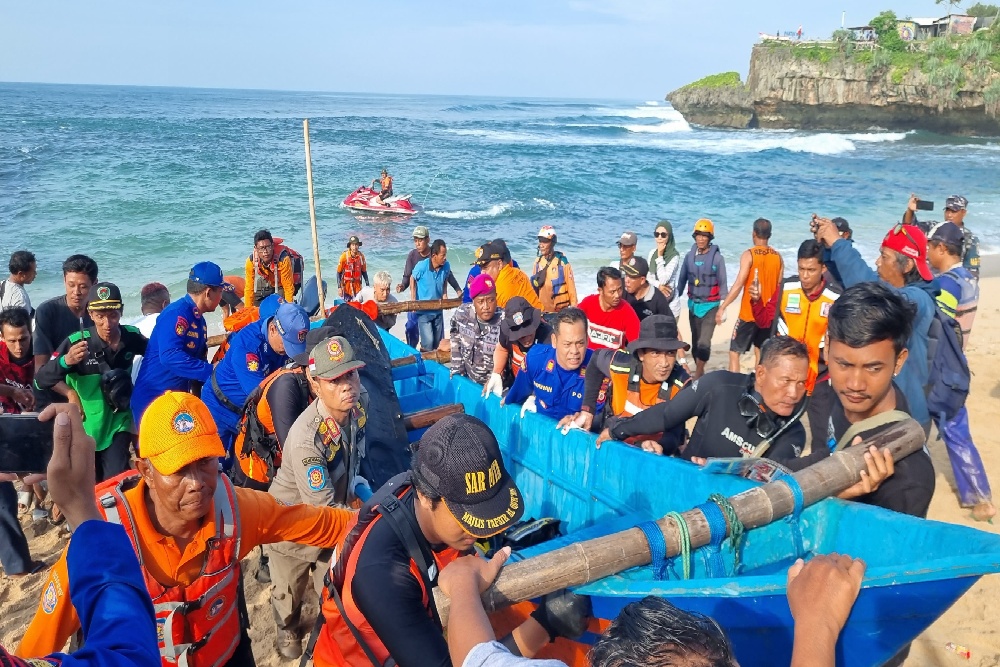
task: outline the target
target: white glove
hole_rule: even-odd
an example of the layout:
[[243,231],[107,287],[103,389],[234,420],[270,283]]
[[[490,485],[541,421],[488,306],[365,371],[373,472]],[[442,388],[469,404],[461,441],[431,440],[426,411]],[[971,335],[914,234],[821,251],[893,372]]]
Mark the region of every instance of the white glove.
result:
[[502,378],[500,374],[496,373],[491,373],[490,377],[483,389],[483,396],[487,396],[488,394],[492,393],[498,397],[501,397],[503,388],[502,385]]
[[567,435],[571,429],[576,429],[585,430],[584,423],[585,418],[584,413],[580,412],[574,419],[564,426],[561,430],[562,435]]
[[524,417],[526,412],[531,412],[533,413],[537,412],[536,407],[536,403],[535,396],[533,395],[527,398],[524,402],[520,414],[521,418]]

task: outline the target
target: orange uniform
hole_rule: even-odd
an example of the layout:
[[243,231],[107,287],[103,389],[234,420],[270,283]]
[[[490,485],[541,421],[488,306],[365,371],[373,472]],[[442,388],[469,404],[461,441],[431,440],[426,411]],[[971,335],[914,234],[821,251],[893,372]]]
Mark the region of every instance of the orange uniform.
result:
[[345,299],[354,298],[361,290],[363,276],[367,280],[367,266],[364,254],[359,251],[356,256],[352,257],[348,249],[341,254],[337,268],[337,272]]
[[782,280],[782,260],[780,254],[769,246],[754,246],[748,250],[752,261],[749,274],[742,295],[739,319],[744,322],[754,322],[754,317],[749,292],[749,286],[756,276],[760,283],[761,300],[767,303],[778,288]]
[[[246,260],[245,269],[244,302],[245,306],[258,306],[263,299],[273,293],[278,292],[286,302],[290,303],[294,302],[295,288],[295,280],[292,256],[285,252],[279,259],[278,252],[279,248],[275,244],[275,256],[268,266],[256,261],[252,255]],[[277,272],[277,284],[274,278]]]
[[525,273],[511,264],[507,264],[500,271],[495,281],[498,307],[503,308],[510,299],[516,296],[521,296],[532,306],[543,311],[543,306],[541,301],[531,285],[530,279]]
[[[243,488],[234,488],[239,519],[238,550],[237,558],[242,559],[259,545],[287,541],[332,548],[344,537],[353,513],[343,509],[305,505],[281,506],[270,494]],[[162,587],[189,586],[199,578],[206,563],[210,544],[214,544],[217,533],[215,502],[198,532],[186,543],[164,535],[156,530],[147,510],[145,483],[140,480],[136,486],[123,492],[139,541],[139,557],[148,583],[150,578]],[[62,649],[67,640],[81,625],[71,602],[65,549],[49,574],[37,612],[26,632],[17,652],[21,656],[45,655]],[[100,554],[94,554],[94,567],[100,567]],[[228,600],[227,604],[237,604],[237,600]]]
[[813,294],[805,293],[797,276],[789,279],[784,284],[776,314],[776,334],[789,336],[803,343],[807,348],[809,355],[809,373],[806,384],[807,392],[811,394],[821,368],[824,339],[827,331],[829,310],[841,293],[823,281]]

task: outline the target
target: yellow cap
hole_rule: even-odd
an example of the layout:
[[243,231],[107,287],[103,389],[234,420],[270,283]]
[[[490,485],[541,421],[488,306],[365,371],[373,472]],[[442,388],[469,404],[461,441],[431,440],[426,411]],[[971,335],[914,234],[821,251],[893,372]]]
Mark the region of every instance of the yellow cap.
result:
[[703,218],[696,221],[694,228],[694,233],[706,233],[714,237],[714,225],[711,220]]
[[216,425],[208,409],[200,399],[188,393],[168,391],[153,401],[143,414],[139,428],[139,456],[148,459],[154,468],[163,475],[170,475],[193,462],[208,457],[224,457],[225,453]]

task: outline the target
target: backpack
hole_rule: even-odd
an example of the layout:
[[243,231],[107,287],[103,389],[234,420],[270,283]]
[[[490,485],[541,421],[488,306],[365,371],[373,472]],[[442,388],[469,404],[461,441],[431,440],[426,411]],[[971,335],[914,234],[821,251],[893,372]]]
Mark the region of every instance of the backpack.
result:
[[947,421],[952,420],[965,404],[970,389],[971,373],[965,356],[962,349],[962,338],[961,329],[955,319],[948,316],[935,304],[931,323],[928,333],[928,353],[929,371],[928,384],[925,389],[928,411],[933,419]]

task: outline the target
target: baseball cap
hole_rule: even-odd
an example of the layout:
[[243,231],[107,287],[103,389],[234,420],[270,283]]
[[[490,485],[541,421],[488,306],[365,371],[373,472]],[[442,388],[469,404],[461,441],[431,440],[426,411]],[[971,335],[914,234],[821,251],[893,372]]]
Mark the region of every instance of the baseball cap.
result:
[[335,335],[336,329],[330,326],[321,326],[309,330],[306,337],[305,346],[305,351],[292,357],[292,361],[299,366],[308,366],[312,350],[322,341]]
[[519,490],[505,467],[496,437],[483,421],[470,415],[454,414],[445,417],[432,425],[413,447],[413,472],[442,497],[445,505],[465,531],[476,537],[489,537],[501,532],[521,518],[524,510],[524,503]]
[[356,359],[351,345],[345,338],[338,336],[333,336],[321,341],[311,349],[308,365],[310,372],[314,377],[326,379],[336,379],[355,369],[363,368],[366,364],[362,361]]
[[511,254],[505,240],[501,238],[498,238],[491,241],[500,252],[500,257],[503,262],[507,263],[511,263]]
[[637,243],[637,236],[635,232],[627,231],[622,234],[618,241],[618,245],[629,246],[635,246]]
[[306,339],[310,324],[308,316],[304,310],[296,304],[290,303],[281,303],[275,312],[273,320],[285,346],[285,353],[289,358],[300,354],[306,350]]
[[475,264],[483,266],[492,261],[502,259],[503,254],[502,251],[495,242],[491,241],[479,247],[475,254]]
[[556,238],[556,231],[552,225],[546,225],[541,227],[538,233],[538,238],[541,239],[550,240]]
[[363,243],[357,235],[353,235],[349,237],[347,244],[348,248],[352,244],[356,243],[359,247],[363,246]]
[[647,276],[649,267],[647,261],[641,257],[634,256],[622,264],[622,272],[628,276],[634,278]]
[[628,344],[627,351],[634,354],[640,350],[647,349],[669,351],[675,351],[680,349],[689,350],[691,346],[678,339],[678,330],[675,319],[670,315],[652,314],[642,320],[640,324],[639,337]]
[[836,217],[831,220],[837,228],[838,232],[842,233],[846,232],[850,233],[852,231],[850,227],[849,223],[845,218],[841,217]]
[[123,307],[123,303],[121,293],[119,289],[115,284],[108,282],[99,282],[91,287],[88,296],[87,310],[115,310]]
[[206,261],[194,265],[190,271],[188,280],[211,287],[219,287],[223,286],[225,282],[221,268],[215,263]]
[[915,225],[908,225],[900,223],[891,229],[883,239],[882,246],[913,259],[919,274],[925,280],[932,280],[933,276],[927,262],[927,238],[920,228]]
[[495,291],[495,285],[493,279],[488,275],[482,273],[475,277],[469,287],[469,295],[472,300],[480,296]]
[[504,308],[504,317],[501,323],[501,330],[509,339],[517,340],[535,333],[541,322],[541,315],[538,309],[534,308],[524,297],[516,296],[508,300]]
[[942,222],[932,228],[928,239],[928,243],[943,243],[947,245],[961,247],[964,240],[964,235],[962,230],[955,224],[951,222]]
[[188,393],[168,391],[155,399],[144,412],[139,425],[139,456],[148,459],[153,467],[162,474],[170,475],[193,462],[210,457],[223,458],[226,454],[215,423],[208,409],[200,399]]
[[429,232],[428,227],[421,225],[415,227],[412,236],[414,238],[421,238],[419,239],[429,238]]
[[952,195],[946,198],[945,209],[954,211],[961,210],[966,210],[969,201],[964,196],[956,195]]

